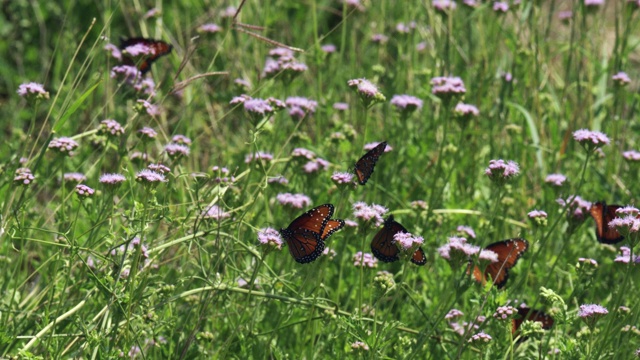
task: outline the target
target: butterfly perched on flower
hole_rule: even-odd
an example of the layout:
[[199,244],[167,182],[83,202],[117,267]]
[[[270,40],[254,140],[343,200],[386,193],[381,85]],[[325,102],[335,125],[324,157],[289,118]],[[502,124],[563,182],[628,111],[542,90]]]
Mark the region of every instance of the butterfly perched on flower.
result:
[[596,223],[596,237],[599,242],[607,244],[613,244],[621,242],[624,238],[618,231],[616,228],[612,228],[608,225],[610,221],[617,217],[616,210],[623,207],[619,205],[608,205],[604,202],[595,202],[590,209],[590,213]]
[[494,252],[497,256],[497,261],[490,263],[483,272],[478,266],[474,266],[472,273],[476,281],[484,285],[487,281],[489,276],[492,280],[494,285],[498,288],[504,287],[508,279],[508,271],[515,266],[518,260],[528,248],[528,244],[527,240],[519,238],[515,238],[489,244],[485,249]]
[[[401,224],[394,220],[394,218],[391,214],[385,221],[383,226],[374,237],[371,243],[371,249],[374,256],[379,260],[385,262],[393,262],[399,260],[400,251],[394,240],[394,236],[398,233],[410,233]],[[410,260],[413,263],[420,266],[426,264],[426,257],[422,248],[418,247],[415,251]]]
[[141,73],[143,75],[149,71],[153,63],[159,58],[170,53],[173,46],[161,40],[138,37],[133,38],[121,39],[120,49],[122,52],[122,60],[125,65],[136,66]]
[[291,255],[298,263],[308,263],[313,261],[321,255],[325,247],[324,241],[334,233],[342,228],[345,224],[344,220],[336,219],[331,219],[335,207],[331,204],[325,204],[314,208],[306,212],[293,220],[289,226],[280,230],[280,233],[287,243],[288,248]]
[[387,142],[383,141],[369,151],[356,162],[355,167],[355,173],[359,181],[360,185],[365,185],[368,180],[372,174],[375,166],[380,156],[384,153],[387,146]]

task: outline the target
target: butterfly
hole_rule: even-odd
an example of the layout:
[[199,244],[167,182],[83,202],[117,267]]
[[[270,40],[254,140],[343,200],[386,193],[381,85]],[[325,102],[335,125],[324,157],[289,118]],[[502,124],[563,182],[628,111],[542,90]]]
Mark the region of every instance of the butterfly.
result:
[[150,69],[152,64],[159,58],[170,53],[172,49],[172,45],[160,40],[157,40],[139,37],[134,37],[136,38],[121,39],[120,51],[124,51],[127,47],[137,45],[142,45],[151,49],[151,54],[144,56],[140,59],[135,60],[124,52],[123,55],[123,61],[124,65],[137,66],[142,75],[146,74]]
[[512,333],[515,334],[517,333],[522,323],[526,320],[542,323],[542,327],[544,330],[548,330],[552,327],[554,323],[554,319],[549,315],[539,310],[533,310],[527,307],[518,307],[518,313],[519,317],[512,320]]
[[360,185],[365,185],[368,180],[372,174],[375,166],[379,158],[384,152],[386,148],[388,142],[384,141],[369,151],[356,162],[355,167],[355,173],[359,181]]
[[334,233],[342,228],[345,224],[344,220],[336,219],[331,219],[335,207],[331,204],[324,204],[310,210],[299,216],[286,228],[281,229],[280,233],[287,243],[288,248],[291,255],[298,263],[308,263],[313,261],[321,255],[325,247],[324,241]]
[[484,285],[487,281],[487,277],[490,276],[494,285],[501,289],[506,284],[508,277],[508,271],[513,267],[514,267],[518,260],[528,248],[528,244],[527,240],[519,238],[513,238],[488,245],[485,249],[495,252],[498,256],[498,261],[489,264],[483,273],[478,266],[474,266],[473,273],[474,279]]
[[[399,255],[400,251],[396,245],[394,239],[394,235],[398,233],[408,233],[408,231],[399,223],[395,221],[391,214],[385,221],[383,226],[374,237],[371,243],[371,249],[374,256],[381,261],[386,262],[393,262],[399,260]],[[426,257],[423,250],[420,246],[412,256],[410,260],[413,263],[420,266],[426,264]]]
[[604,202],[595,202],[590,209],[590,213],[596,223],[596,234],[598,242],[609,244],[614,244],[622,241],[625,238],[614,228],[610,228],[608,225],[610,221],[617,217],[616,210],[623,207],[619,205],[608,205]]

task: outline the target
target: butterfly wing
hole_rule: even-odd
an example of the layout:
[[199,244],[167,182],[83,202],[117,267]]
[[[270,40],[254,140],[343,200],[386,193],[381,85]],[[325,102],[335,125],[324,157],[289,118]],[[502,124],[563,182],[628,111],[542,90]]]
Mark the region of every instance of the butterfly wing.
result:
[[306,212],[291,222],[291,223],[287,229],[294,231],[301,229],[309,231],[318,235],[321,239],[332,234],[331,233],[325,234],[324,231],[326,226],[334,212],[334,206],[331,204],[325,204],[314,208]]
[[[150,70],[152,63],[162,56],[169,54],[172,49],[172,45],[160,40],[149,39],[147,38],[135,37],[137,38],[122,39],[121,41],[120,50],[124,50],[127,47],[139,44],[147,46],[151,49],[151,53],[139,61],[137,63],[138,69],[143,75]],[[128,65],[136,65],[132,58],[123,53],[123,62]]]
[[386,262],[393,262],[399,260],[399,250],[393,241],[393,238],[396,233],[403,232],[408,232],[404,227],[393,219],[393,216],[389,216],[385,221],[383,226],[374,237],[371,244],[371,249],[374,256],[381,261]]
[[416,265],[422,266],[426,264],[427,260],[424,251],[420,246],[415,252],[410,260]]
[[322,253],[324,249],[324,243],[318,234],[317,234],[305,229],[298,229],[294,230],[286,229],[281,229],[281,234],[287,243],[287,246],[291,255],[295,260],[297,262],[302,264],[311,262],[318,258]]
[[516,264],[518,260],[528,248],[528,243],[525,239],[517,238],[513,238],[488,245],[485,249],[495,252],[498,256],[498,261],[488,265],[483,273],[477,266],[474,266],[473,273],[474,278],[479,282],[483,284],[485,283],[488,276],[490,276],[493,281],[494,285],[500,288],[504,287],[508,278],[508,271]]
[[355,173],[359,181],[360,185],[365,185],[368,180],[372,174],[375,166],[379,158],[384,152],[388,143],[385,141],[377,145],[376,147],[369,151],[356,162],[355,167]]
[[324,241],[330,236],[345,226],[345,224],[344,220],[338,219],[329,219],[326,223],[321,236],[321,240]]
[[519,317],[512,320],[512,333],[515,334],[519,329],[522,323],[526,320],[538,322],[542,323],[542,327],[544,330],[548,330],[552,327],[554,323],[554,319],[549,315],[539,310],[533,310],[527,307],[518,307],[518,313]]
[[590,213],[596,223],[596,235],[599,242],[607,244],[614,244],[622,241],[625,238],[614,228],[610,228],[608,225],[610,221],[617,217],[616,210],[623,206],[617,205],[609,205],[607,206],[605,202],[595,202],[590,209]]

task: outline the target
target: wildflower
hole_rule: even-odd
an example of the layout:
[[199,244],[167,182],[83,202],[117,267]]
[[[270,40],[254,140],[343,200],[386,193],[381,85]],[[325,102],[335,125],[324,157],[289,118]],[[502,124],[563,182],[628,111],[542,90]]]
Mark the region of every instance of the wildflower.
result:
[[606,135],[601,132],[596,131],[592,131],[585,129],[581,129],[573,132],[573,138],[577,141],[589,152],[605,145],[609,144],[610,140]]
[[573,16],[573,12],[571,11],[559,11],[557,14],[559,20],[565,24],[568,24],[569,22]]
[[604,0],[584,0],[584,3],[585,7],[590,8],[597,8],[600,6],[604,5]]
[[382,102],[387,101],[385,97],[378,89],[375,85],[366,79],[361,78],[359,79],[353,79],[348,81],[348,86],[355,90],[366,107],[368,107],[378,102]]
[[394,95],[391,100],[391,104],[395,106],[397,110],[406,115],[410,114],[417,110],[422,108],[423,104],[422,100],[416,97],[408,95]]
[[640,210],[632,206],[624,206],[626,207],[621,207],[617,209],[616,210],[616,214],[636,215],[640,212]]
[[513,80],[513,75],[509,72],[505,72],[502,74],[502,78],[506,81],[504,82],[512,82]]
[[156,8],[154,7],[147,11],[143,16],[144,19],[147,19],[158,16],[160,13],[160,11]]
[[305,117],[307,114],[311,114],[315,113],[316,108],[319,104],[317,102],[303,97],[288,97],[285,101],[286,106],[289,108],[289,115],[295,120],[299,120]]
[[327,247],[326,246],[322,253],[325,257],[326,255],[330,260],[334,259],[337,254],[335,250],[331,248]]
[[256,98],[252,98],[246,95],[242,95],[234,98],[229,103],[233,105],[242,103],[245,111],[255,120],[259,120],[263,118],[271,115],[281,108],[284,108],[284,104],[279,100],[275,99],[267,99],[267,100]]
[[346,172],[334,172],[332,176],[331,175],[331,180],[337,185],[351,185],[355,183],[353,177],[354,175],[350,173]]
[[448,260],[452,268],[457,269],[464,263],[468,261],[470,257],[480,252],[480,248],[476,246],[467,243],[467,239],[460,237],[448,237],[448,243],[438,248],[437,250],[441,257]]
[[630,77],[624,72],[621,71],[616,74],[612,76],[612,79],[616,85],[620,86],[624,86],[628,85],[631,81]]
[[480,262],[494,263],[499,261],[498,254],[493,251],[485,249],[481,249],[478,258]]
[[[290,55],[282,55],[277,58],[277,60],[271,58],[267,58],[263,69],[262,76],[266,78],[272,78],[277,75],[282,77],[286,83],[290,82],[294,78],[300,74],[308,70],[306,64],[300,62],[295,59],[292,54]],[[284,50],[291,51],[286,49]]]
[[345,219],[345,226],[350,227],[357,227],[358,225],[359,224],[355,221],[349,219]]
[[640,348],[638,348],[634,353],[635,357],[639,357],[640,359]]
[[456,229],[457,232],[465,234],[469,237],[475,239],[476,237],[476,235],[474,231],[471,227],[462,225],[459,225]]
[[63,176],[63,180],[66,182],[74,182],[79,183],[85,181],[87,179],[85,175],[81,173],[73,172],[71,173],[65,173]]
[[629,307],[622,305],[618,307],[618,310],[620,313],[624,313],[628,314],[632,311],[631,310]]
[[252,87],[251,83],[247,80],[239,78],[238,78],[234,80],[234,84],[241,88],[243,90],[248,90],[252,88]]
[[463,336],[467,331],[480,329],[479,328],[479,326],[473,323],[466,322],[462,322],[461,324],[456,322],[452,322],[448,325],[452,327],[453,331],[457,333],[461,336]]
[[206,24],[201,25],[197,28],[197,32],[202,33],[207,33],[214,34],[222,31],[224,29],[218,25],[214,23],[208,23]]
[[120,186],[126,179],[123,175],[119,174],[111,173],[113,174],[104,174],[100,176],[99,182],[105,185],[113,187]]
[[424,210],[428,209],[428,205],[426,201],[422,200],[415,200],[409,203],[412,208],[418,209],[422,209]]
[[44,85],[38,83],[32,82],[24,83],[19,86],[17,91],[18,95],[29,100],[49,99],[49,93],[44,89]]
[[148,169],[144,169],[136,173],[136,181],[144,183],[148,185],[156,185],[161,182],[165,182],[167,181],[164,175],[154,171]]
[[189,154],[190,150],[188,146],[178,144],[174,143],[168,143],[164,148],[164,150],[171,159],[174,159],[182,157],[187,157]]
[[429,44],[425,41],[423,41],[418,43],[417,43],[415,48],[417,52],[421,52],[425,51],[428,47]]
[[622,155],[627,161],[634,162],[640,162],[640,152],[639,152],[635,150],[630,150],[622,153]]
[[462,120],[470,120],[471,118],[479,116],[480,112],[476,106],[469,104],[459,102],[454,109],[454,113],[457,119]]
[[326,44],[321,46],[321,50],[326,53],[328,54],[333,53],[335,53],[337,50],[336,46],[332,44]]
[[579,306],[578,316],[586,323],[589,328],[593,328],[597,320],[604,315],[608,314],[608,310],[604,307],[600,305],[594,304],[585,304]]
[[226,212],[221,208],[216,205],[210,205],[202,212],[201,216],[206,219],[210,219],[218,221],[228,218],[231,216],[228,212]]
[[470,8],[475,8],[479,6],[479,4],[477,0],[463,0],[463,4]]
[[145,113],[151,116],[158,116],[161,114],[161,110],[159,106],[157,105],[152,104],[146,100],[142,99],[138,99],[137,102],[136,110],[140,113]]
[[375,34],[371,36],[371,41],[375,43],[383,44],[387,43],[389,37],[383,34]]
[[566,185],[565,184],[567,180],[566,176],[565,176],[561,174],[550,174],[545,178],[545,182],[554,186],[560,187],[564,185]]
[[532,210],[527,214],[530,219],[537,225],[540,226],[546,226],[547,224],[547,214],[545,211],[537,210]]
[[290,182],[283,176],[281,175],[277,175],[279,176],[271,177],[268,179],[268,183],[276,183],[282,185],[286,185]]
[[485,169],[485,173],[490,179],[498,184],[502,184],[511,179],[519,175],[519,167],[517,163],[510,160],[506,162],[501,159],[496,160],[490,160],[489,166]]
[[250,163],[256,161],[263,160],[261,161],[269,162],[273,160],[273,155],[269,153],[259,151],[259,152],[249,154],[245,156],[245,163]]
[[357,202],[353,204],[354,213],[354,217],[355,217],[366,223],[367,222],[372,221],[376,227],[380,226],[384,222],[383,215],[389,210],[384,207],[380,205],[374,204],[370,206],[363,202]]
[[180,134],[177,134],[173,136],[171,141],[174,143],[183,145],[190,146],[192,143],[191,139],[185,136]]
[[[577,220],[584,220],[585,215],[589,212],[592,204],[578,196],[570,196],[565,200],[560,198],[555,201],[563,207],[567,207],[568,215]],[[567,202],[572,199],[571,204]]]
[[354,266],[359,267],[364,267],[373,268],[377,267],[378,260],[370,253],[364,253],[360,251],[361,252],[358,252],[353,256]]
[[516,314],[518,313],[517,309],[511,306],[505,305],[507,306],[501,306],[496,309],[496,311],[493,315],[493,317],[499,320],[506,320],[512,317]]
[[157,137],[157,132],[153,129],[149,127],[142,127],[144,128],[137,130],[137,134],[139,138],[144,141],[153,139]]
[[462,317],[464,314],[460,310],[456,309],[452,309],[445,315],[445,319],[448,320],[454,319],[458,317]]
[[402,22],[398,23],[395,28],[398,33],[402,34],[406,34],[410,33],[412,29],[415,29],[416,25],[416,23],[412,21],[409,25],[408,23],[408,25]]
[[101,120],[99,132],[100,134],[104,134],[115,137],[120,136],[124,134],[124,128],[115,120],[111,119],[107,119],[102,121]]
[[23,167],[21,168],[16,169],[15,174],[13,181],[18,184],[23,185],[29,185],[35,180],[35,176],[34,176],[29,168]]
[[593,259],[589,258],[584,258],[582,257],[578,259],[578,262],[590,266],[597,267],[598,265],[597,261]]
[[360,341],[355,341],[355,342],[351,344],[352,351],[353,350],[357,352],[363,352],[368,351],[370,350],[369,346],[365,343]]
[[625,235],[629,236],[630,234],[637,233],[640,229],[640,219],[638,219],[636,215],[627,215],[623,217],[617,217],[611,220],[608,224],[609,228],[617,229],[620,234],[624,236]]
[[133,162],[141,163],[145,163],[151,160],[150,156],[146,153],[143,153],[139,151],[133,151],[129,156],[130,160]]
[[117,78],[122,81],[132,84],[141,78],[141,74],[137,67],[133,66],[125,65],[120,65],[113,67],[110,73],[110,78]]
[[303,194],[280,193],[276,196],[276,200],[282,205],[300,209],[304,208],[310,205],[311,199],[307,196]]
[[80,184],[75,187],[75,190],[79,198],[82,199],[90,197],[95,194],[95,190],[86,185],[82,184]]
[[258,231],[258,240],[261,245],[274,249],[281,250],[283,245],[283,240],[278,230],[268,227],[270,228],[264,228]]
[[221,11],[220,16],[223,18],[233,18],[235,15],[238,9],[236,7],[232,6],[228,6],[223,10]]
[[[155,83],[152,78],[147,76],[146,78],[140,79],[132,84],[133,88],[138,92],[153,97],[156,95],[155,88]],[[151,109],[159,112],[159,107],[154,105],[156,109]]]
[[332,108],[335,110],[342,111],[346,111],[349,109],[349,105],[346,103],[341,102],[337,102],[332,105]]
[[120,50],[119,47],[113,44],[109,43],[110,44],[106,44],[103,49],[109,52],[112,57],[120,61],[122,61],[122,55]]
[[70,138],[66,137],[56,138],[52,139],[48,146],[48,148],[69,156],[73,156],[73,151],[80,145],[76,141]]
[[409,256],[413,255],[417,248],[422,245],[424,241],[423,237],[412,235],[411,233],[407,233],[399,232],[394,235],[393,238],[394,241],[399,250]]
[[493,338],[489,335],[483,332],[478,332],[480,333],[475,334],[470,338],[468,342],[473,343],[487,343],[491,341],[492,339]]
[[158,173],[163,174],[169,173],[171,170],[170,168],[162,164],[149,164],[147,167],[147,169],[151,170]]
[[458,77],[436,77],[431,79],[432,90],[432,94],[433,94],[444,100],[448,100],[455,96],[462,95],[466,93],[466,89],[462,80]]
[[393,274],[387,271],[383,270],[384,271],[378,271],[373,281],[376,288],[379,292],[384,293],[388,292],[388,291],[393,289],[396,285]]
[[631,256],[631,250],[629,247],[625,246],[621,246],[620,248],[621,254],[614,259],[614,262],[624,263],[627,264],[631,262],[632,264],[639,263],[640,263],[640,257],[636,255]]
[[[378,146],[381,142],[371,142],[373,143],[368,143],[364,145],[363,149],[366,151],[368,151],[372,150]],[[384,151],[385,153],[390,152],[394,149],[389,145],[387,144]]]
[[435,10],[445,14],[456,9],[457,5],[454,0],[433,0],[432,4]]
[[493,10],[496,12],[502,13],[506,13],[509,9],[509,7],[508,3],[499,1],[497,1],[493,3]]
[[321,170],[319,169],[327,170],[330,164],[328,161],[320,158],[316,158],[306,163],[303,167],[304,171],[307,173],[311,173]]

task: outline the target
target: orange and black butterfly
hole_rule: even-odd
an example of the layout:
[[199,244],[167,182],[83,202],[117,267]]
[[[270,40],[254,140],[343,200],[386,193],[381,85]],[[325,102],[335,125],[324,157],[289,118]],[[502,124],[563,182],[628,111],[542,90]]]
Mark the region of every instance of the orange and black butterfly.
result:
[[517,238],[513,238],[488,245],[485,249],[492,251],[498,255],[498,261],[489,264],[483,272],[478,266],[474,266],[473,273],[475,280],[484,285],[489,277],[492,279],[494,285],[501,289],[506,284],[508,277],[508,271],[513,267],[514,267],[518,260],[528,248],[528,243],[525,239]]
[[345,225],[344,221],[339,219],[331,219],[335,207],[331,204],[324,204],[310,210],[298,217],[286,228],[281,229],[280,232],[287,244],[290,253],[295,260],[299,263],[308,263],[313,261],[321,255],[324,249],[324,240],[340,229]]
[[[391,214],[385,221],[383,226],[374,237],[371,244],[371,249],[374,256],[381,261],[386,262],[393,262],[399,260],[399,255],[400,251],[396,245],[394,239],[394,235],[398,233],[408,233],[408,231],[399,223],[395,221]],[[426,257],[422,248],[420,246],[415,252],[410,260],[413,263],[420,266],[426,264]]]
[[590,209],[590,213],[596,223],[596,235],[599,242],[607,244],[613,244],[621,242],[624,238],[615,228],[610,228],[608,225],[610,221],[617,217],[616,210],[623,207],[619,205],[608,205],[604,202],[595,202]]
[[365,185],[368,180],[372,174],[375,166],[380,156],[384,153],[387,146],[387,142],[383,141],[371,150],[369,151],[356,162],[355,167],[355,173],[359,181],[360,185]]
[[512,320],[512,333],[515,334],[517,333],[521,325],[525,320],[537,322],[541,322],[543,330],[548,330],[552,327],[554,323],[554,319],[549,315],[539,310],[533,310],[527,307],[518,307],[518,313],[519,317]]
[[148,39],[149,38],[135,37],[137,38],[121,39],[120,51],[124,51],[127,47],[140,44],[146,46],[151,50],[151,54],[146,55],[140,59],[135,60],[124,52],[122,53],[124,65],[137,66],[142,75],[143,75],[149,71],[153,63],[159,58],[170,53],[172,49],[172,45],[160,40]]

